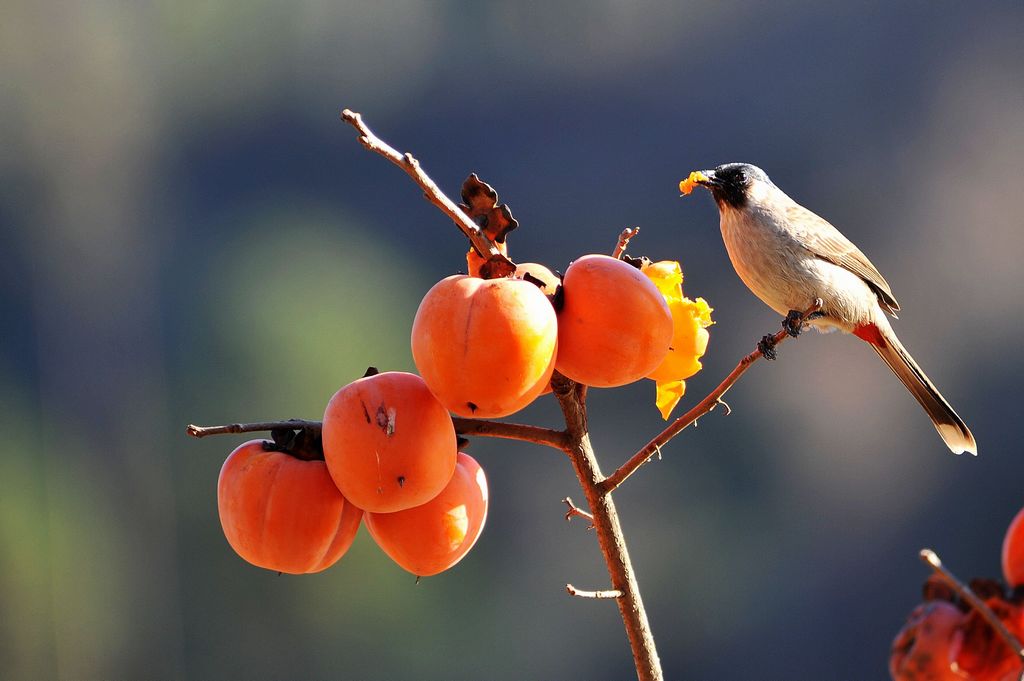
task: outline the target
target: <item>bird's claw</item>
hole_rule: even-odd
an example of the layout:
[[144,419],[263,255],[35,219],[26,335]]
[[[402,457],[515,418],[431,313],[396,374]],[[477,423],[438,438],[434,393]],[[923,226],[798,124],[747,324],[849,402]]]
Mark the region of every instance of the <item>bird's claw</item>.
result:
[[777,359],[776,343],[774,337],[770,335],[766,335],[758,342],[757,347],[759,352],[765,359],[771,361]]
[[783,328],[790,337],[798,337],[801,333],[804,320],[802,312],[795,310],[790,310],[782,323]]

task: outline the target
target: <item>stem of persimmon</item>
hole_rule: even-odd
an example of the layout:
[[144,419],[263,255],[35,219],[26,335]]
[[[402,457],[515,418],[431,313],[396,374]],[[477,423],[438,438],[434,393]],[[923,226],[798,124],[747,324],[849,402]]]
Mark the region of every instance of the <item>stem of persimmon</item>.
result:
[[613,251],[612,257],[619,259],[624,255],[630,241],[633,238],[639,233],[640,227],[624,228],[619,236],[615,249]]

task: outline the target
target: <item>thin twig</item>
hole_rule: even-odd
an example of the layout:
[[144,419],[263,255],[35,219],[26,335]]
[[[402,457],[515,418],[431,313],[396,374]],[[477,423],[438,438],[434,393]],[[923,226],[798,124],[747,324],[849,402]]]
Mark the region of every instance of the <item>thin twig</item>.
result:
[[613,252],[612,257],[619,259],[624,255],[630,241],[633,238],[637,235],[640,230],[639,226],[632,228],[627,228],[623,229],[619,236],[617,244]]
[[567,451],[569,439],[566,432],[532,425],[467,418],[454,417],[453,421],[457,433],[461,435],[489,437],[518,440],[551,447],[563,451]]
[[574,503],[571,498],[567,496],[562,500],[568,507],[565,517],[566,521],[570,521],[575,515],[586,519],[591,523],[588,529],[594,529],[594,519],[593,515],[577,507]]
[[[722,397],[747,370],[752,365],[763,356],[761,349],[756,349],[742,359],[728,376],[706,397],[694,407],[678,418],[642,448],[632,457],[600,483],[600,490],[605,493],[613,491],[646,462],[668,442],[683,430],[693,424],[701,417],[713,410],[721,401]],[[812,306],[800,314],[797,323],[802,324],[812,314],[821,309],[822,301],[818,298]],[[772,340],[771,346],[775,347],[790,337],[790,333],[784,328],[773,336],[767,337]]]
[[198,426],[190,423],[185,430],[187,434],[196,438],[201,438],[212,435],[233,434],[268,431],[279,429],[295,429],[306,428],[317,431],[321,430],[321,422],[295,419],[280,421],[244,423],[238,423],[214,426]]
[[568,594],[579,598],[598,599],[618,599],[623,596],[622,592],[614,589],[610,590],[589,591],[578,589],[571,584],[566,584],[566,590]]
[[1018,639],[1004,626],[1002,622],[986,603],[979,598],[970,587],[961,581],[943,565],[940,558],[933,550],[925,548],[920,551],[919,557],[958,593],[960,597],[979,613],[1021,660],[1024,665],[1024,647]]
[[[511,439],[543,445],[564,451],[568,448],[568,436],[564,432],[530,425],[456,417],[453,421],[456,432],[462,435]],[[213,426],[188,425],[186,429],[187,434],[193,437],[200,438],[212,435],[248,433],[284,429],[298,429],[302,428],[317,431],[321,430],[322,425],[320,421],[292,419],[268,422],[241,423]]]
[[470,241],[472,245],[483,258],[504,257],[495,245],[478,226],[453,202],[443,193],[437,185],[422,169],[418,161],[410,153],[402,154],[375,135],[363,121],[359,113],[346,109],[341,112],[341,119],[354,127],[360,134],[359,141],[365,148],[384,157],[405,171],[421,188],[429,201],[450,217]]

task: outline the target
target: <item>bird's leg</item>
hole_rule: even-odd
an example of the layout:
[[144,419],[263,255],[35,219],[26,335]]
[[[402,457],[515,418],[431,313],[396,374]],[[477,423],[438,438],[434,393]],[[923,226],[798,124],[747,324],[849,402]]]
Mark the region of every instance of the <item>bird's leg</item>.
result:
[[757,345],[757,349],[765,359],[770,361],[777,359],[777,352],[775,348],[776,344],[775,338],[771,335],[764,335]]

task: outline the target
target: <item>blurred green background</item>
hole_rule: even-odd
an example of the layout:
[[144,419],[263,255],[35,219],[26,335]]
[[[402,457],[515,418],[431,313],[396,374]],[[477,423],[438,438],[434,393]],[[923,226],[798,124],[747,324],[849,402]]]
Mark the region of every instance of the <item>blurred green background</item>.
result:
[[[464,267],[465,240],[400,171],[362,149],[337,112],[352,107],[397,148],[412,151],[452,197],[471,170],[495,186],[522,224],[511,240],[513,257],[563,268],[576,255],[609,251],[623,226],[642,226],[631,252],[683,261],[687,294],[705,296],[717,311],[704,372],[691,379],[683,408],[707,392],[778,321],[735,277],[721,243],[714,204],[703,193],[680,201],[675,184],[691,170],[736,160],[758,163],[792,196],[836,223],[884,271],[905,311],[895,329],[974,430],[981,457],[951,457],[918,407],[883,365],[853,337],[810,335],[783,348],[779,362],[759,365],[729,394],[733,415],[710,414],[616,495],[668,678],[885,678],[889,643],[918,597],[926,571],[915,552],[932,545],[962,577],[998,575],[1002,531],[1024,501],[1024,456],[1018,439],[1023,232],[1018,203],[1024,175],[1024,4],[1007,2],[680,2],[498,3],[452,2],[4,2],[0,22],[0,433],[0,677],[7,679],[281,679],[623,679],[634,673],[615,606],[567,597],[563,584],[602,589],[607,580],[593,534],[562,519],[561,497],[580,493],[565,459],[537,447],[481,439],[471,449],[489,473],[493,498],[487,527],[475,550],[453,570],[416,585],[361,533],[347,557],[319,576],[283,577],[249,566],[229,550],[218,522],[214,487],[222,460],[243,438],[186,439],[184,424],[320,416],[329,396],[368,366],[411,370],[408,336],[417,301],[433,282]],[[650,381],[592,393],[593,438],[608,471],[661,428]],[[557,406],[545,396],[517,419],[556,426]]]

